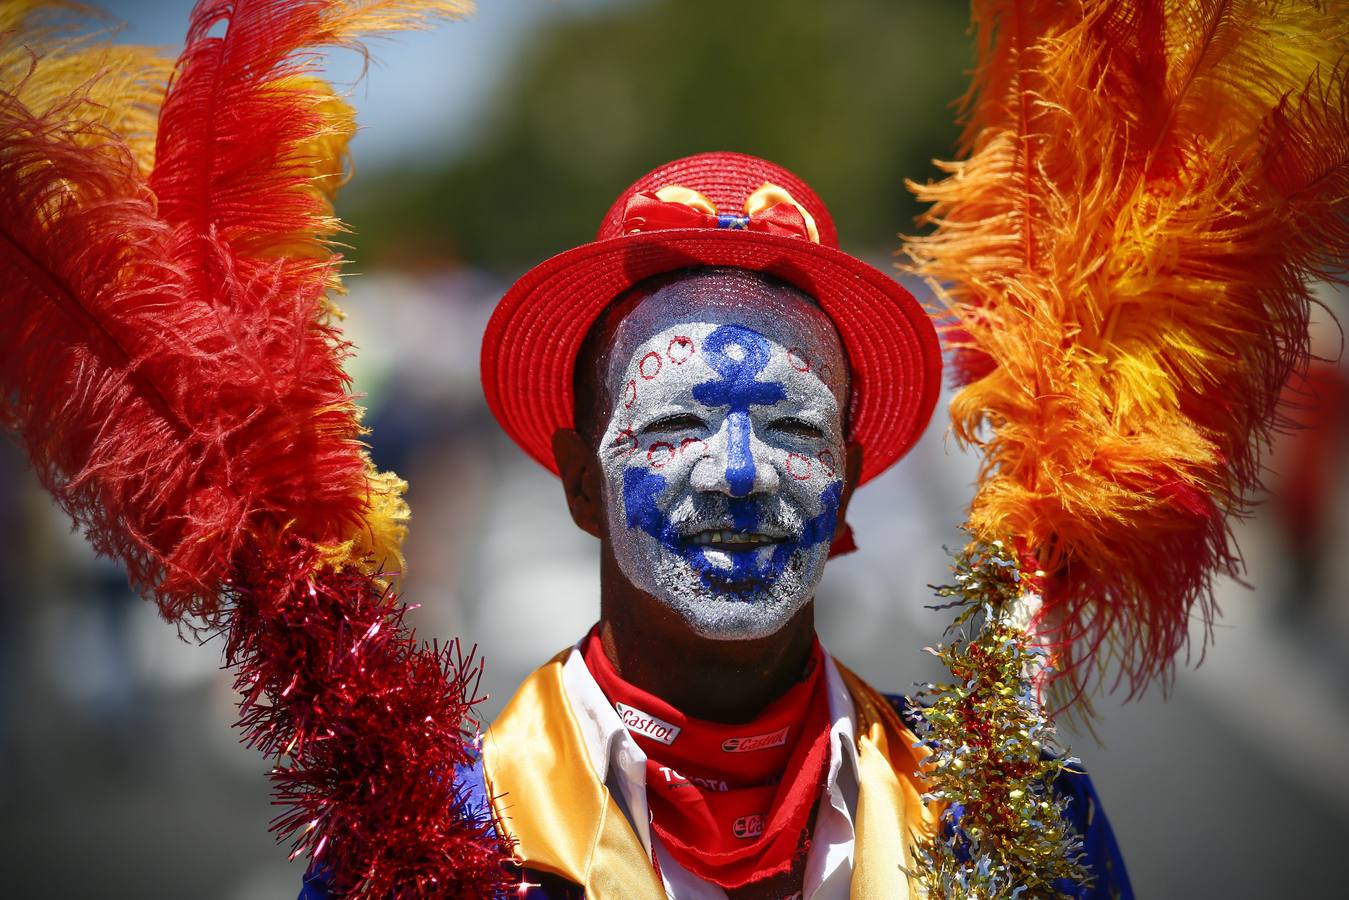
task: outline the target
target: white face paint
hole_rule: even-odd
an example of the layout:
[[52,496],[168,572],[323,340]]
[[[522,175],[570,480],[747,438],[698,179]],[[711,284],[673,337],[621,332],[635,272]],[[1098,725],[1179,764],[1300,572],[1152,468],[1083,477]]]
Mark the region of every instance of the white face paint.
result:
[[640,301],[618,327],[608,356],[606,386],[613,405],[599,449],[611,546],[618,564],[628,579],[679,614],[696,633],[710,638],[747,639],[775,634],[814,594],[831,545],[844,478],[844,441],[841,405],[847,395],[847,369],[837,335],[824,313],[792,289],[774,287],[736,270],[715,270],[673,283]]

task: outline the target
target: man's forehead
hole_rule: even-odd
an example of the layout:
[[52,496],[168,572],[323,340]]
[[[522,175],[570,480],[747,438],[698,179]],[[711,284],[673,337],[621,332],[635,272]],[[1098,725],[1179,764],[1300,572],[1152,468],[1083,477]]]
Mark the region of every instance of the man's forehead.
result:
[[622,377],[633,355],[650,340],[676,326],[686,324],[735,325],[749,329],[787,348],[795,348],[830,365],[836,372],[847,372],[841,344],[830,318],[804,293],[789,285],[747,271],[718,269],[694,272],[666,281],[634,302],[615,329],[606,352],[608,381]]

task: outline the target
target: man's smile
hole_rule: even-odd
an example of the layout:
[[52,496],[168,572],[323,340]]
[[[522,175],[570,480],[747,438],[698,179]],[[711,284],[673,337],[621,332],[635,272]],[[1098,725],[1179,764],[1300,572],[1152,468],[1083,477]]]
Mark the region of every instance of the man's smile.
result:
[[686,540],[691,544],[728,552],[741,552],[783,542],[787,538],[755,532],[744,531],[705,529],[690,535]]

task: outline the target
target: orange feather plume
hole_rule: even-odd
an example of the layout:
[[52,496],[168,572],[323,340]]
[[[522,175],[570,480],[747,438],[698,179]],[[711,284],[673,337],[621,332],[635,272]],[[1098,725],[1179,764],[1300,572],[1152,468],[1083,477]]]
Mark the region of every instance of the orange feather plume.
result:
[[968,524],[975,538],[1015,537],[1042,577],[1037,633],[1056,652],[1056,695],[1075,698],[1112,664],[1134,693],[1169,673],[1194,618],[1212,624],[1214,574],[1241,570],[1226,518],[1243,510],[1259,478],[1261,450],[1275,425],[1278,390],[1307,356],[1306,326],[1313,278],[1341,280],[1349,244],[1349,9],[1344,2],[1241,0],[975,0],[980,62],[965,107],[959,162],[939,163],[947,178],[911,188],[931,205],[932,234],[907,241],[912,271],[928,277],[949,312],[947,339],[962,388],[951,405],[954,434],[984,456]]

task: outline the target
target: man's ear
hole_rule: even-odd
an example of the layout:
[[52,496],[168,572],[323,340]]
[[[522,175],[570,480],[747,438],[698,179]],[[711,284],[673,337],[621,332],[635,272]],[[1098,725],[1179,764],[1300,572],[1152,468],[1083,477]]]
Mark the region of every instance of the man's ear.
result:
[[576,525],[584,531],[598,538],[603,536],[604,513],[601,492],[601,472],[596,453],[588,441],[575,429],[559,429],[552,435],[552,449],[562,482],[569,510]]

